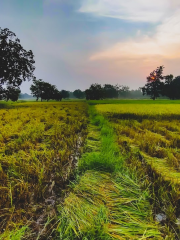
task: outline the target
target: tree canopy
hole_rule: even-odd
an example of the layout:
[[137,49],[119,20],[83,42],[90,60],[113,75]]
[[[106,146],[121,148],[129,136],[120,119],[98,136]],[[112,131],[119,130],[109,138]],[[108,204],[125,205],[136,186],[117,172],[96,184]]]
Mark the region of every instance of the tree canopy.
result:
[[63,98],[69,98],[69,91],[63,90],[61,90],[62,99]]
[[104,96],[106,98],[118,98],[119,92],[119,86],[117,85],[114,86],[110,84],[106,84],[103,86]]
[[59,91],[56,86],[51,84],[47,82],[45,82],[41,79],[38,79],[34,78],[33,81],[33,83],[30,88],[31,92],[34,98],[35,97],[36,97],[36,101],[40,100],[38,99],[45,100],[49,101],[50,99],[58,101],[61,101],[63,97],[64,98],[68,98],[69,96],[69,92],[65,90]]
[[[168,97],[169,98],[173,100],[176,99],[180,99],[180,76],[175,77],[171,74],[164,76],[163,77],[163,72],[164,66],[161,66],[157,68],[157,69],[150,73],[150,74],[147,78],[147,82],[145,86],[142,88],[141,89],[143,93],[143,95],[150,95],[150,97],[154,100],[159,97],[162,96]],[[163,81],[164,79],[164,83]]]
[[147,78],[147,82],[143,88],[142,89],[143,95],[150,95],[150,97],[154,100],[162,94],[162,92],[164,84],[162,81],[164,77],[162,76],[163,72],[164,66],[159,66],[161,67],[157,67],[157,69],[151,72],[149,76]]
[[173,75],[168,75],[171,77],[166,76],[165,79],[166,79],[165,84],[165,95],[171,99],[173,100],[176,99],[180,99],[180,76],[178,76],[173,79]]
[[84,92],[79,89],[75,90],[73,93],[74,97],[75,97],[79,99],[83,99],[85,96],[85,92]]
[[[4,29],[0,28],[0,90],[1,100],[5,95],[10,97],[11,100],[16,99],[15,95],[20,91],[19,87],[22,83],[23,81],[30,80],[33,78],[33,73],[35,69],[34,64],[35,63],[34,58],[33,52],[30,50],[28,51],[24,49],[20,43],[20,40],[16,37],[15,33],[12,32],[7,28]],[[14,95],[13,93],[14,90]]]
[[92,84],[89,89],[85,90],[86,98],[88,100],[99,100],[104,98],[104,92],[102,86],[100,84],[94,83],[96,84]]
[[126,96],[129,92],[129,87],[125,86],[117,85],[106,84],[102,86],[101,85],[96,83],[91,85],[90,88],[85,90],[86,99],[89,100],[98,100],[108,98],[116,98],[124,96],[122,95]]

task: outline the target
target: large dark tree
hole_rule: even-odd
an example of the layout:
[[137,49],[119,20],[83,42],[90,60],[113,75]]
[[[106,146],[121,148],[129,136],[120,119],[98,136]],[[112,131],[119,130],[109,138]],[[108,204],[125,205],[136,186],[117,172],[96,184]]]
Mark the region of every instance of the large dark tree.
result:
[[33,97],[36,97],[36,100],[37,102],[40,97],[42,102],[43,88],[44,81],[43,83],[42,79],[39,79],[39,80],[35,78],[33,79],[33,83],[30,88],[31,92]]
[[6,101],[10,100],[13,101],[17,101],[20,93],[22,92],[20,91],[19,87],[15,87],[11,85],[10,85],[6,87],[7,88],[3,90],[2,99],[6,100]]
[[117,85],[114,86],[110,84],[105,84],[103,87],[104,93],[104,97],[107,98],[118,98],[119,90],[119,86]]
[[105,97],[104,94],[104,90],[101,86],[100,84],[92,84],[89,89],[85,90],[86,99],[89,100],[99,100],[104,98]]
[[171,73],[170,75],[164,76],[165,82],[163,90],[163,95],[169,97],[167,98],[173,99],[175,98],[174,87],[173,80],[173,76]]
[[61,101],[62,99],[62,93],[56,89],[55,88],[53,95],[53,99],[57,101]]
[[79,89],[75,90],[73,93],[74,97],[78,98],[79,99],[83,99],[85,97],[85,93]]
[[176,76],[178,77],[175,77],[173,81],[172,80],[171,88],[173,92],[173,98],[171,99],[180,99],[180,76]]
[[62,90],[61,92],[62,98],[69,98],[69,92],[65,90]]
[[44,82],[43,81],[42,89],[42,93],[41,98],[46,100],[49,101],[50,99],[54,99],[54,94],[56,90],[57,90],[55,85],[51,85],[50,83]]
[[31,95],[32,93],[33,97],[36,97],[36,101],[38,101],[40,97],[41,101],[44,100],[45,100],[49,101],[50,99],[60,101],[63,99],[61,98],[69,98],[69,92],[65,90],[59,91],[56,87],[56,86],[51,84],[47,82],[45,82],[41,79],[37,80],[35,77],[33,80],[33,83],[30,88],[31,92]]
[[20,40],[16,37],[15,33],[11,32],[8,28],[2,29],[0,27],[0,85],[1,95],[6,86],[8,86],[19,87],[23,81],[30,80],[33,78],[33,73],[35,69],[34,65],[35,61],[33,60],[34,56],[31,50],[28,51],[24,49],[20,43]]
[[162,66],[161,66],[157,68],[157,69],[150,73],[150,74],[147,78],[147,82],[145,86],[142,89],[143,95],[150,95],[151,99],[155,100],[157,98],[162,94],[163,94],[163,90],[164,84],[161,80],[163,80],[164,77],[162,76],[164,67]]

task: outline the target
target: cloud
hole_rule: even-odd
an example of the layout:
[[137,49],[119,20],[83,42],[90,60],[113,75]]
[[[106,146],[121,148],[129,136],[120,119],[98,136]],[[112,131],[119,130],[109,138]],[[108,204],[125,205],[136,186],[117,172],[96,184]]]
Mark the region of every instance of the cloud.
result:
[[117,43],[102,51],[96,52],[91,55],[89,59],[93,66],[97,65],[98,69],[93,68],[94,76],[98,75],[100,79],[102,75],[105,78],[114,80],[119,78],[121,84],[129,85],[134,88],[141,86],[145,83],[146,76],[154,69],[158,66],[163,65],[165,66],[165,70],[164,74],[170,74],[179,75],[180,53],[180,33],[179,29],[180,25],[180,9],[177,9],[171,17],[168,17],[162,21],[162,23],[158,25],[153,33],[144,36],[142,31],[137,30],[137,35],[133,38],[126,40],[117,42]]
[[168,18],[161,24],[156,28],[156,32],[150,36],[139,36],[139,31],[137,39],[133,39],[126,41],[117,43],[113,46],[106,50],[98,53],[93,54],[90,58],[90,60],[110,60],[129,61],[136,60],[151,61],[158,58],[158,60],[167,59],[171,59],[180,58],[180,33],[179,29],[180,25],[180,10],[178,10],[173,16]]
[[164,16],[165,16],[178,5],[178,1],[176,0],[125,0],[83,0],[80,8],[79,11],[85,13],[91,13],[100,16],[115,18],[122,19],[130,21],[153,22],[157,22],[162,20]]

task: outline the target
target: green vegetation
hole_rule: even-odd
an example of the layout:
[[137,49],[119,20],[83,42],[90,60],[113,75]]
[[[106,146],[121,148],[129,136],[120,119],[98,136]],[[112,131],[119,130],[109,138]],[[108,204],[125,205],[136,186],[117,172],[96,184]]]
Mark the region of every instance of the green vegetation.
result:
[[145,180],[139,181],[137,177],[124,166],[124,161],[115,142],[115,138],[113,130],[104,117],[97,114],[91,106],[91,124],[89,128],[89,133],[87,139],[87,144],[84,148],[89,151],[84,153],[78,164],[78,173],[76,182],[71,184],[71,191],[65,199],[59,210],[60,214],[59,233],[59,239],[89,239],[108,239],[146,239],[150,238],[155,239],[163,239],[158,226],[153,219],[149,200],[150,196],[147,189],[142,191],[141,186]]
[[16,35],[7,28],[3,29],[0,26],[0,100],[5,99],[8,101],[10,99],[13,101],[17,101],[19,93],[21,92],[19,88],[23,81],[29,80],[33,79],[33,73],[35,69],[34,62],[35,64],[33,52],[30,50],[28,51],[24,49],[20,43],[20,39],[17,38]]

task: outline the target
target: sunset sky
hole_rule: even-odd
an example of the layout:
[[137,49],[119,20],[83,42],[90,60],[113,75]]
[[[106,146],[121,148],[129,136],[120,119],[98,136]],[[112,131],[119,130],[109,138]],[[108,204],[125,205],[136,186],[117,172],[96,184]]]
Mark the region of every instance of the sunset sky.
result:
[[[157,67],[161,65],[165,65],[164,74],[180,75],[180,0],[68,0],[5,0],[7,1],[0,0],[0,28],[7,28],[16,33],[17,37],[21,39],[21,43],[26,50],[32,50],[35,56],[36,65],[35,76],[56,85],[60,90],[64,89],[72,91],[78,88],[83,90],[89,87],[91,83],[106,83],[126,85],[132,89],[136,89],[144,85],[146,81],[146,76]],[[21,88],[23,93],[29,93],[30,82],[25,82]]]

